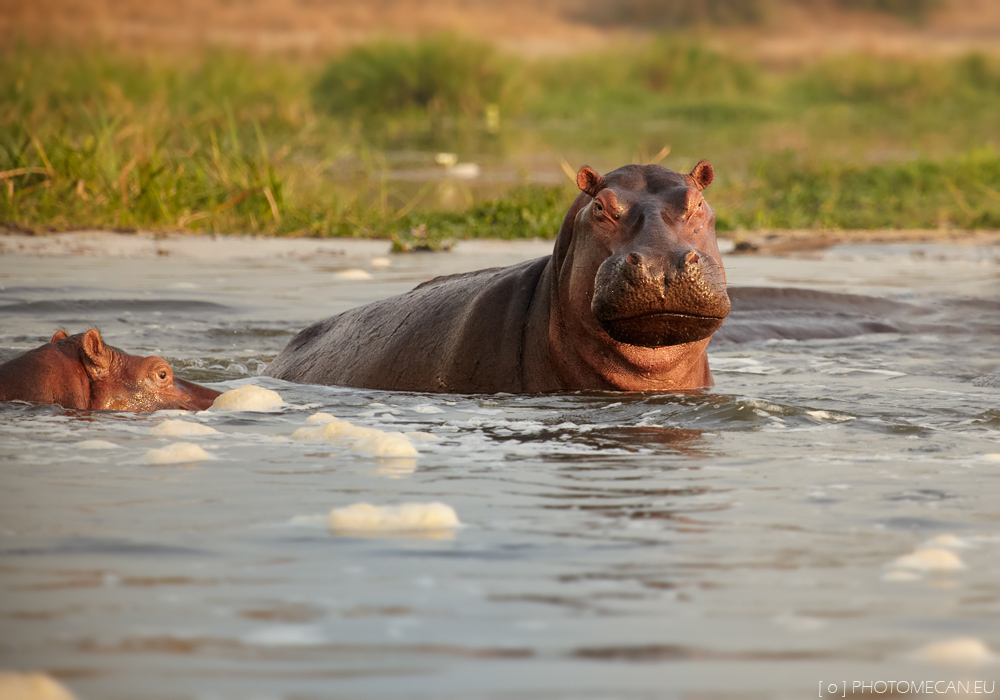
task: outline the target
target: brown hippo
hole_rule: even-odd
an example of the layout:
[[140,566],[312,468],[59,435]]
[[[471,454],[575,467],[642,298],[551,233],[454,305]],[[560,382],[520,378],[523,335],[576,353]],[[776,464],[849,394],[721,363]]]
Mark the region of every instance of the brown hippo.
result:
[[602,177],[587,166],[578,171],[577,184],[582,191],[570,208],[559,231],[552,255],[517,265],[436,278],[403,295],[371,303],[309,326],[293,338],[267,369],[265,374],[290,381],[381,389],[469,393],[527,393],[578,390],[672,391],[712,385],[705,348],[731,308],[716,238],[714,212],[701,194],[714,178],[712,166],[703,160],[687,175],[656,165],[627,165]]
[[105,344],[96,328],[70,337],[65,331],[58,331],[49,343],[30,351],[0,366],[0,401],[22,401],[46,404],[57,404],[69,409],[150,412],[161,409],[203,410],[211,406],[219,392],[175,377],[166,361],[157,356],[144,357],[131,355]]

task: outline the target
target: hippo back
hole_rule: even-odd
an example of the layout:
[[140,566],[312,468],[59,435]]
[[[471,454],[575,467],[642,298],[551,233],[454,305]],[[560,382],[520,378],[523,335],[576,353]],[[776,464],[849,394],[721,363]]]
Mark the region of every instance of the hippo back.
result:
[[437,278],[419,286],[405,294],[362,306],[309,326],[296,335],[268,367],[265,374],[293,382],[413,391],[473,393],[518,392],[540,389],[526,385],[525,367],[532,362],[535,344],[526,343],[527,336],[535,330],[545,332],[548,304],[539,304],[539,295],[547,297],[546,272],[550,256],[508,267],[495,268]]

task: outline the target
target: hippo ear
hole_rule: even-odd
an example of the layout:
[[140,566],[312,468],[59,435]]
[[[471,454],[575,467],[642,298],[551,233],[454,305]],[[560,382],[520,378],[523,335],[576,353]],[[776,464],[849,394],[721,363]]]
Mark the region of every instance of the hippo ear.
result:
[[588,166],[583,166],[578,172],[576,181],[580,190],[594,198],[604,185],[604,179],[596,172]]
[[64,330],[58,330],[53,336],[50,342],[54,343],[69,337],[67,332]]
[[703,190],[712,183],[714,176],[714,170],[710,163],[703,160],[696,165],[688,176],[691,180],[693,184],[699,191]]
[[104,343],[97,329],[90,329],[82,337],[82,362],[87,373],[91,380],[100,380],[106,378],[110,372],[112,360],[112,352]]

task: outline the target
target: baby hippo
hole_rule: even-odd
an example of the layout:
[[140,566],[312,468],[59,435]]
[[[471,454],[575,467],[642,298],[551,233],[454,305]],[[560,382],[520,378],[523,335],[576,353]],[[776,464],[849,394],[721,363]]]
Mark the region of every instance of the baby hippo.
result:
[[220,392],[176,378],[167,362],[158,356],[143,357],[131,355],[105,344],[97,330],[92,329],[70,337],[65,331],[58,331],[49,343],[30,351],[0,366],[0,401],[22,401],[46,404],[57,404],[69,409],[150,412],[162,409],[205,410],[211,405]]

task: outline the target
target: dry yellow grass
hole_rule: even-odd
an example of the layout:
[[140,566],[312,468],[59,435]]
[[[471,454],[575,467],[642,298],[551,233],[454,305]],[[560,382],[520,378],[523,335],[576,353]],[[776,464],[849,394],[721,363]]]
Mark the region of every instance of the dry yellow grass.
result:
[[[642,30],[604,27],[582,21],[584,0],[368,0],[362,3],[337,0],[177,0],[167,3],[127,0],[0,0],[0,40],[8,44],[15,41],[99,44],[121,48],[186,50],[218,46],[258,51],[325,55],[375,37],[401,37],[448,31],[491,41],[526,55],[570,53],[635,38]],[[885,54],[956,54],[972,49],[992,51],[1000,50],[1000,3],[995,0],[949,0],[920,27],[883,15],[835,10],[829,0],[815,0],[807,10],[798,2],[781,8],[759,27],[702,30],[702,36],[719,48],[740,46],[745,52],[777,61],[796,61],[843,51],[861,51]]]

